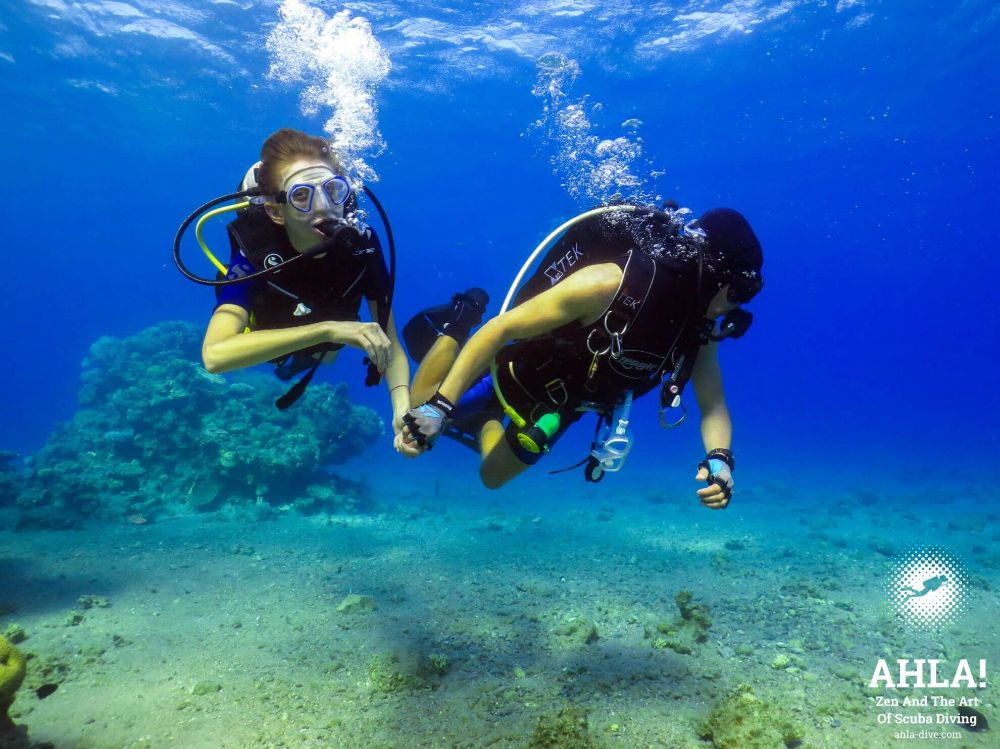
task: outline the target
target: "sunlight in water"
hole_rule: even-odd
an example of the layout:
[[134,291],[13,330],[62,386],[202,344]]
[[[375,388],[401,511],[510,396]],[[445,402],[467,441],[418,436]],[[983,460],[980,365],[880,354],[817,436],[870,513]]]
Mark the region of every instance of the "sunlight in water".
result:
[[386,148],[378,126],[375,93],[377,86],[389,73],[391,65],[388,55],[373,34],[370,23],[364,17],[352,17],[350,11],[343,10],[330,17],[302,0],[284,0],[279,10],[281,19],[268,37],[267,48],[270,55],[269,77],[288,85],[304,85],[301,95],[301,111],[307,116],[330,113],[324,124],[324,129],[334,147],[357,177],[366,181],[377,180],[377,174],[366,158],[378,157]]
[[537,78],[532,93],[543,100],[543,115],[531,128],[541,133],[556,151],[550,159],[556,175],[572,197],[589,204],[626,200],[630,202],[649,203],[658,199],[649,186],[654,178],[659,176],[643,158],[642,138],[636,133],[642,122],[632,118],[622,124],[632,132],[616,138],[602,138],[595,132],[597,128],[590,116],[602,109],[601,104],[589,104],[586,97],[576,100],[569,99],[569,91],[580,75],[580,66],[576,61],[559,53],[549,52],[537,60]]

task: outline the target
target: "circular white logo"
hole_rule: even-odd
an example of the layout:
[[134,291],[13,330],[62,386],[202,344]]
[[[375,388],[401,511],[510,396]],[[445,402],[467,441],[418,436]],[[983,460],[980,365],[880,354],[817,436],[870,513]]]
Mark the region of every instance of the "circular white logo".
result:
[[271,253],[265,257],[264,264],[268,267],[273,267],[282,263],[284,259],[279,255],[275,253]]
[[964,611],[966,602],[967,576],[960,562],[950,552],[934,547],[925,547],[906,551],[895,562],[886,587],[891,602],[898,613],[909,624],[920,629],[936,629],[951,623]]

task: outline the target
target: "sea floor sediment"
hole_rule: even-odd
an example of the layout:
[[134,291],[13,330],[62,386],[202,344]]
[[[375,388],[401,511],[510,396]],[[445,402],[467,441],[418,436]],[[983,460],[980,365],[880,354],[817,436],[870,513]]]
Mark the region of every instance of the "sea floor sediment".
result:
[[[0,532],[0,630],[22,629],[21,651],[31,654],[28,677],[10,712],[15,722],[28,726],[32,741],[86,749],[158,747],[506,747],[559,746],[700,748],[729,745],[722,732],[705,729],[712,710],[744,683],[803,732],[788,745],[832,749],[941,746],[941,739],[897,738],[895,733],[921,727],[879,724],[876,697],[936,692],[867,687],[879,658],[936,658],[952,666],[961,658],[1000,663],[997,629],[998,532],[985,516],[959,516],[944,536],[938,521],[912,513],[891,513],[862,494],[833,506],[783,501],[778,486],[764,486],[719,517],[684,497],[620,491],[613,502],[501,501],[497,495],[410,497],[382,503],[377,513],[303,516],[289,513],[273,521],[246,523],[215,513],[180,516],[153,523],[94,523],[77,530]],[[920,538],[945,541],[969,566],[968,610],[951,626],[927,633],[905,628],[888,606],[882,583],[893,552]],[[681,590],[706,611],[708,626],[684,641]],[[947,747],[989,747],[996,733],[930,725],[958,733]],[[984,715],[995,715],[995,687],[935,691],[979,700]],[[43,700],[33,691],[45,684],[57,685]],[[915,708],[893,713],[932,715],[939,711]]]

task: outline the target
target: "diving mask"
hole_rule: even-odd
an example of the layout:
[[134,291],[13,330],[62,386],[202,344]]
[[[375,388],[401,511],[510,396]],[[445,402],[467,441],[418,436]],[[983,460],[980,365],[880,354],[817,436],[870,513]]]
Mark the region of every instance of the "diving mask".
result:
[[753,320],[753,314],[739,307],[727,313],[717,327],[717,332],[714,330],[708,334],[708,338],[713,341],[720,341],[728,338],[737,339],[743,336],[749,328]]
[[728,281],[729,287],[727,293],[727,298],[731,303],[740,304],[747,304],[760,292],[763,286],[763,278],[759,271],[749,271],[733,274]]
[[336,206],[344,204],[351,195],[351,187],[347,179],[340,175],[334,175],[318,185],[307,183],[295,183],[286,191],[281,191],[274,196],[275,203],[287,204],[301,213],[311,213],[313,209],[316,191],[321,189],[331,203]]

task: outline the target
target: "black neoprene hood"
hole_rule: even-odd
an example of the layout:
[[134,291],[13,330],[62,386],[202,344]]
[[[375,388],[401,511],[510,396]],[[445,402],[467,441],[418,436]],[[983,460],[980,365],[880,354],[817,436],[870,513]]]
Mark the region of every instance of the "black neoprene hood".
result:
[[699,224],[706,232],[712,252],[715,256],[722,271],[729,274],[750,273],[760,274],[763,263],[763,255],[760,243],[745,217],[737,211],[729,208],[718,208],[707,211],[699,220]]

